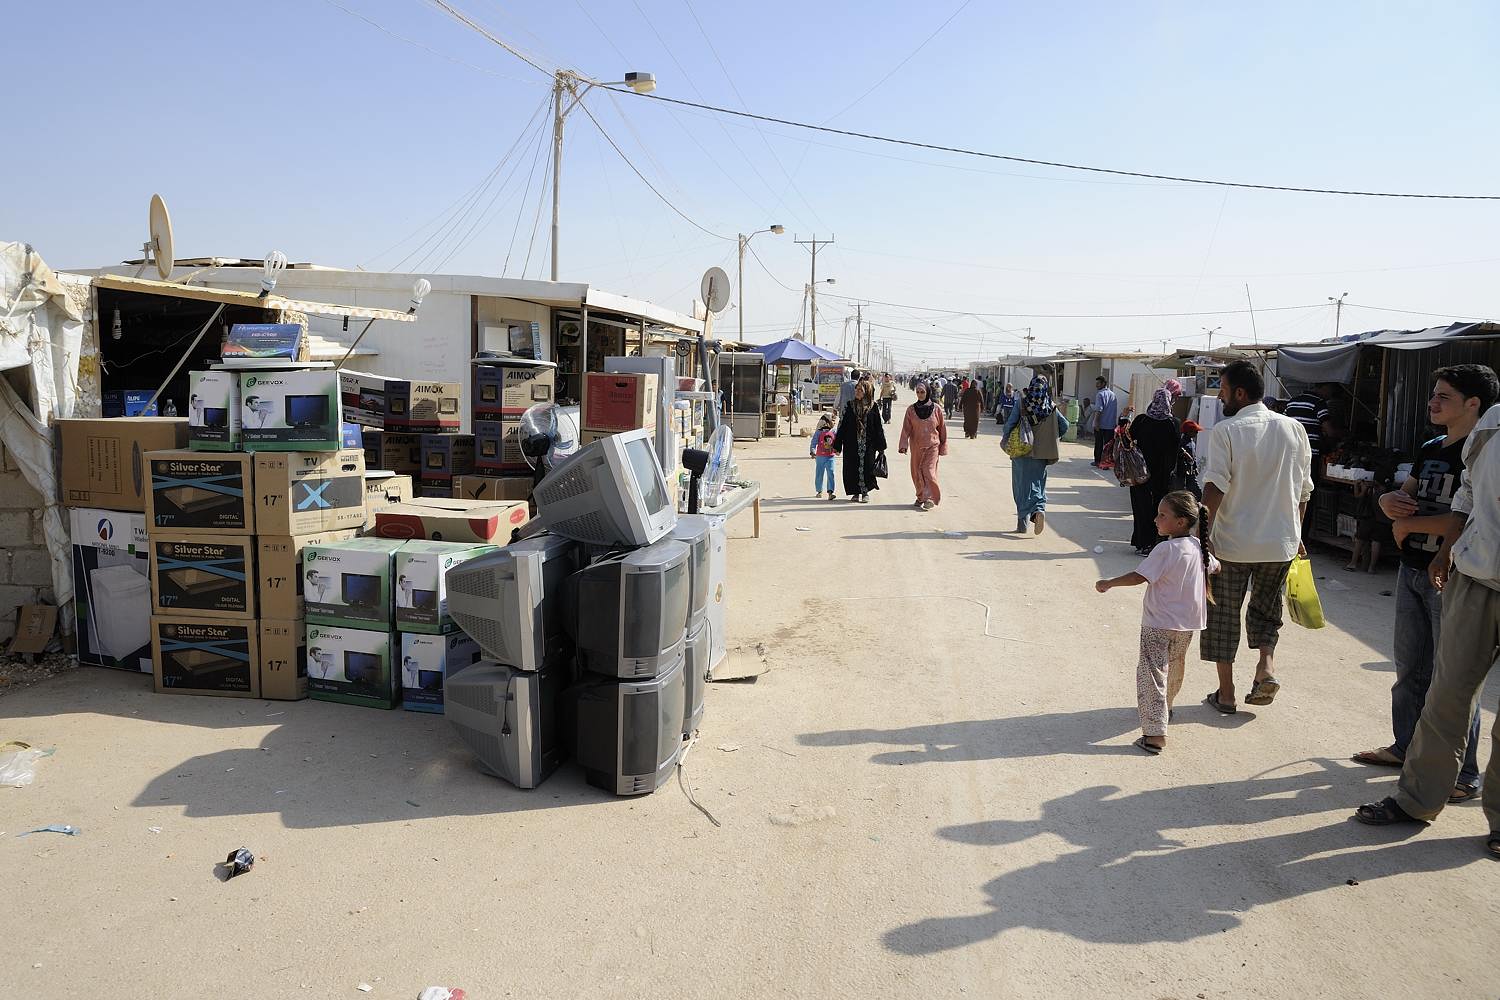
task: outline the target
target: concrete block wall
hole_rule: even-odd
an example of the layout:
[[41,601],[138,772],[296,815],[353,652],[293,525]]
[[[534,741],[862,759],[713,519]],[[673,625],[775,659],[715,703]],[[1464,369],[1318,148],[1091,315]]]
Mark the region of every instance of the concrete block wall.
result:
[[39,600],[50,603],[55,602],[50,563],[42,527],[41,498],[0,443],[0,643],[7,643],[13,634],[16,607]]

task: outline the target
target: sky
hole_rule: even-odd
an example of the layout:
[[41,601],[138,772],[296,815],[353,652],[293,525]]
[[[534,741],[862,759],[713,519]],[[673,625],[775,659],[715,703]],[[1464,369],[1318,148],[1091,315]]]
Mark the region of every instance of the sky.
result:
[[[607,83],[634,69],[656,74],[658,95],[828,127],[985,152],[1183,177],[1378,191],[1500,195],[1500,77],[1491,68],[1500,10],[1494,3],[1023,4],[983,0],[715,3],[704,0],[449,0],[454,7],[542,67],[531,66],[425,0],[260,0],[254,4],[56,0],[10,9],[0,51],[17,91],[12,154],[0,166],[0,239],[29,241],[53,267],[96,267],[140,255],[151,194],[162,193],[172,212],[178,256],[260,256],[277,247],[294,260],[376,270],[548,277],[551,70],[563,67]],[[737,234],[785,225],[757,236],[718,333],[764,343],[806,328],[810,253],[795,240],[834,239],[818,253],[818,343],[845,348],[855,304],[902,368],[963,363],[1033,350],[1199,347],[1232,343],[1311,341],[1341,333],[1500,316],[1494,293],[1500,201],[1417,200],[1253,191],[1086,173],[931,151],[739,119],[596,89],[565,119],[559,276],[688,312],[705,268],[721,265],[736,280]]]

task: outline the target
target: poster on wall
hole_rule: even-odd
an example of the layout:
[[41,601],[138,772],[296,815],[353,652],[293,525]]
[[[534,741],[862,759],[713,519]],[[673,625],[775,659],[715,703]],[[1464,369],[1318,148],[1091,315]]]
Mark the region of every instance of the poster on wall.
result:
[[814,379],[818,387],[818,402],[820,406],[832,407],[836,405],[840,387],[844,379],[845,369],[843,365],[815,365],[814,370]]

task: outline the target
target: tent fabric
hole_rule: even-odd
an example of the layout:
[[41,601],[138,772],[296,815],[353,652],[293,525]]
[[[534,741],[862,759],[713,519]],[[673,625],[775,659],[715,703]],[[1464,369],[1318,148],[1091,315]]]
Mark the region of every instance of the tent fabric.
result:
[[803,341],[791,337],[769,344],[751,347],[751,352],[762,354],[767,365],[779,364],[808,363],[824,360],[831,360],[828,354]]
[[1415,330],[1379,330],[1357,335],[1341,343],[1278,347],[1277,352],[1277,370],[1279,377],[1305,383],[1329,382],[1346,384],[1352,380],[1360,347],[1372,346],[1401,350],[1419,350],[1443,345],[1460,338],[1500,339],[1500,323],[1454,323],[1448,325]]

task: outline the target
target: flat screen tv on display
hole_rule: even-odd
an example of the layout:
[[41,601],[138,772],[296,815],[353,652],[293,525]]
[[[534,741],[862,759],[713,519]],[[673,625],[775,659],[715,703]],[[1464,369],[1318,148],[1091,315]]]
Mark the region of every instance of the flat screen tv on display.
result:
[[202,427],[222,429],[228,427],[228,409],[223,407],[205,407],[202,411]]
[[293,427],[315,427],[329,424],[329,401],[326,395],[289,395],[286,397],[287,423]]
[[381,597],[381,578],[375,575],[355,574],[342,574],[341,597],[346,605],[364,608],[373,608],[379,604]]
[[346,682],[369,687],[378,686],[380,679],[380,658],[377,654],[345,650],[344,655],[344,674]]
[[411,593],[411,605],[413,609],[426,610],[435,610],[437,605],[437,593],[433,590],[427,590],[413,589]]

